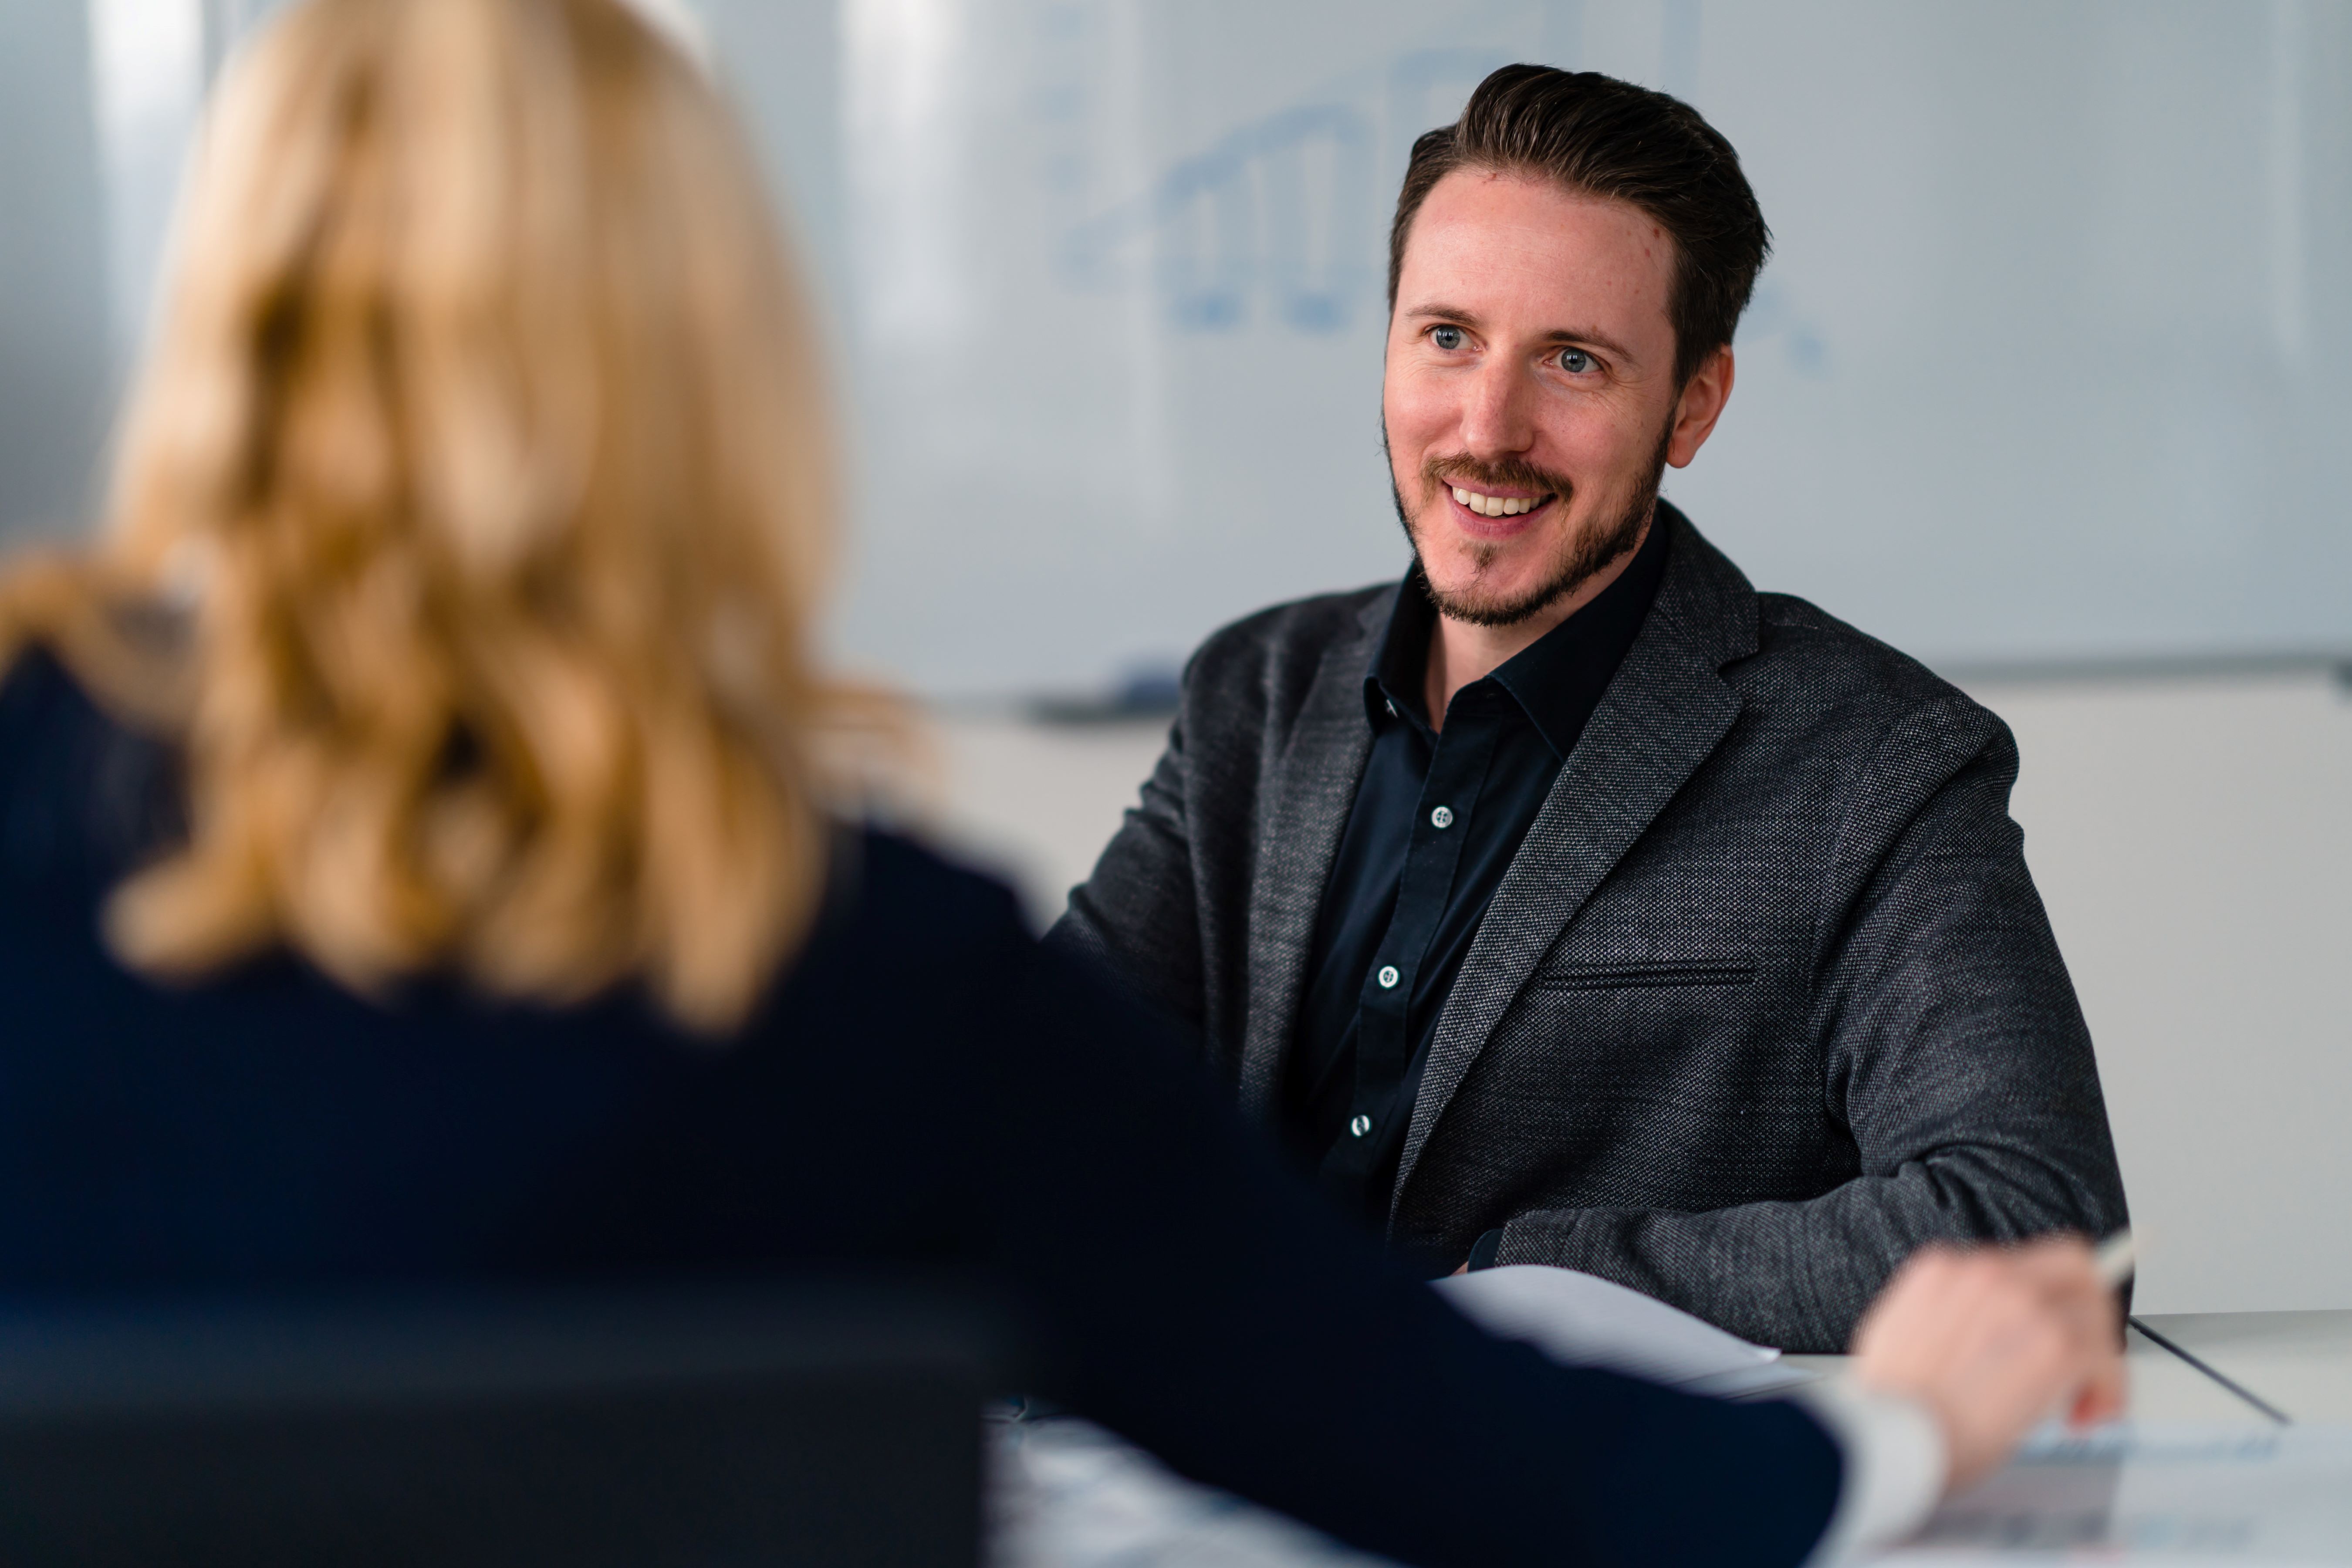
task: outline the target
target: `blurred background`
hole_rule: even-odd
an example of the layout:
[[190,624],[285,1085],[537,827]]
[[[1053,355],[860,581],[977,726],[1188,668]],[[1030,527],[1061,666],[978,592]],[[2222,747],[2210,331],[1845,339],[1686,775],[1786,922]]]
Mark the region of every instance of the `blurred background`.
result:
[[[1764,588],[1801,594],[1944,670],[2012,723],[2025,763],[2014,806],[2096,1038],[2145,1258],[2138,1307],[2158,1312],[2352,1306],[2352,6],[2336,0],[2235,2],[1741,0],[651,0],[735,92],[811,267],[856,442],[853,563],[832,636],[840,660],[926,697],[944,739],[948,834],[1015,879],[1042,922],[1088,866],[1156,754],[1181,657],[1216,625],[1272,601],[1396,576],[1406,563],[1378,443],[1385,228],[1408,148],[1495,66],[1521,58],[1610,72],[1688,98],[1738,146],[1778,242],[1738,341],[1739,391],[1712,443],[1666,492]],[[110,405],[142,337],[206,82],[273,0],[0,0],[0,545],[76,533],[93,512]]]

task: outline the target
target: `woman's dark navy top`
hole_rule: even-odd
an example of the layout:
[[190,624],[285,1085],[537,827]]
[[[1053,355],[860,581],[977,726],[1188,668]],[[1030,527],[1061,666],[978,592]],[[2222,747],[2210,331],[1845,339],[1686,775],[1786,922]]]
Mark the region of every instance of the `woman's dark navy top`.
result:
[[488,1003],[450,985],[363,1000],[283,956],[182,990],[156,986],[114,963],[98,929],[108,890],[175,832],[172,754],[106,719],[52,658],[24,656],[0,684],[0,1289],[18,1296],[420,1282],[667,1279],[804,1267],[925,1266],[1010,1293],[1047,1356],[1039,1390],[1108,1424],[1195,1478],[1252,1496],[1364,1548],[1427,1564],[1797,1563],[1832,1514],[1841,1459],[1822,1428],[1793,1405],[1702,1401],[1602,1372],[1565,1370],[1475,1331],[1295,1182],[1147,1015],[1074,962],[1039,948],[1003,888],[888,834],[849,835],[819,931],[740,1036],[720,1047],[678,1036],[633,994],[565,1010]]

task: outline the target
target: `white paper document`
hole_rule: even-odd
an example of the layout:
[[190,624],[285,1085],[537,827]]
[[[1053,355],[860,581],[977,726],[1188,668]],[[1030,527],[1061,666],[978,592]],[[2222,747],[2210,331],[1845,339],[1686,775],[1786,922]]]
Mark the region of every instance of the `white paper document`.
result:
[[1454,1307],[1494,1335],[1528,1342],[1556,1361],[1574,1365],[1604,1367],[1687,1390],[1727,1396],[1767,1392],[1810,1381],[1813,1374],[1779,1364],[1780,1351],[1750,1343],[1638,1291],[1587,1274],[1549,1267],[1522,1264],[1441,1279],[1434,1287]]
[[2079,1436],[2053,1429],[2028,1443],[2004,1470],[1941,1507],[1911,1543],[1872,1561],[1884,1568],[1965,1568],[2042,1562],[2146,1563],[2175,1568],[2225,1564],[2294,1568],[2352,1564],[2352,1426],[2243,1427],[2196,1423],[2124,1423]]

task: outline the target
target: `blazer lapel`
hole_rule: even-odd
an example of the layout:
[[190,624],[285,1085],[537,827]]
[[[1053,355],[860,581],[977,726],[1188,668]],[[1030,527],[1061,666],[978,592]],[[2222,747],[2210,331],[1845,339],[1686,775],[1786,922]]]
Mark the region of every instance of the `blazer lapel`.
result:
[[1673,557],[1652,613],[1559,774],[1489,905],[1440,1018],[1412,1112],[1391,1207],[1391,1225],[1420,1155],[1471,1065],[1533,971],[1601,883],[1730,730],[1742,702],[1717,671],[1755,647],[1755,595],[1741,574],[1663,502],[1660,520],[1673,529]]
[[1360,637],[1328,647],[1264,795],[1247,923],[1248,1001],[1240,1068],[1240,1100],[1245,1113],[1259,1119],[1271,1116],[1305,984],[1319,908],[1373,738],[1362,696],[1368,661],[1395,602],[1393,592],[1377,598],[1362,614]]

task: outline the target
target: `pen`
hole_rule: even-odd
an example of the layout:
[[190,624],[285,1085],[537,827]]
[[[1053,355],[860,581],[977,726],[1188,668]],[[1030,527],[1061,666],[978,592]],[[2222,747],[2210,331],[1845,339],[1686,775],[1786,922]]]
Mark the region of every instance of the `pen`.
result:
[[2135,1272],[2136,1250],[2132,1231],[2126,1227],[2112,1234],[2098,1246],[2095,1252],[2094,1268],[2103,1284],[2111,1289],[2120,1287]]

